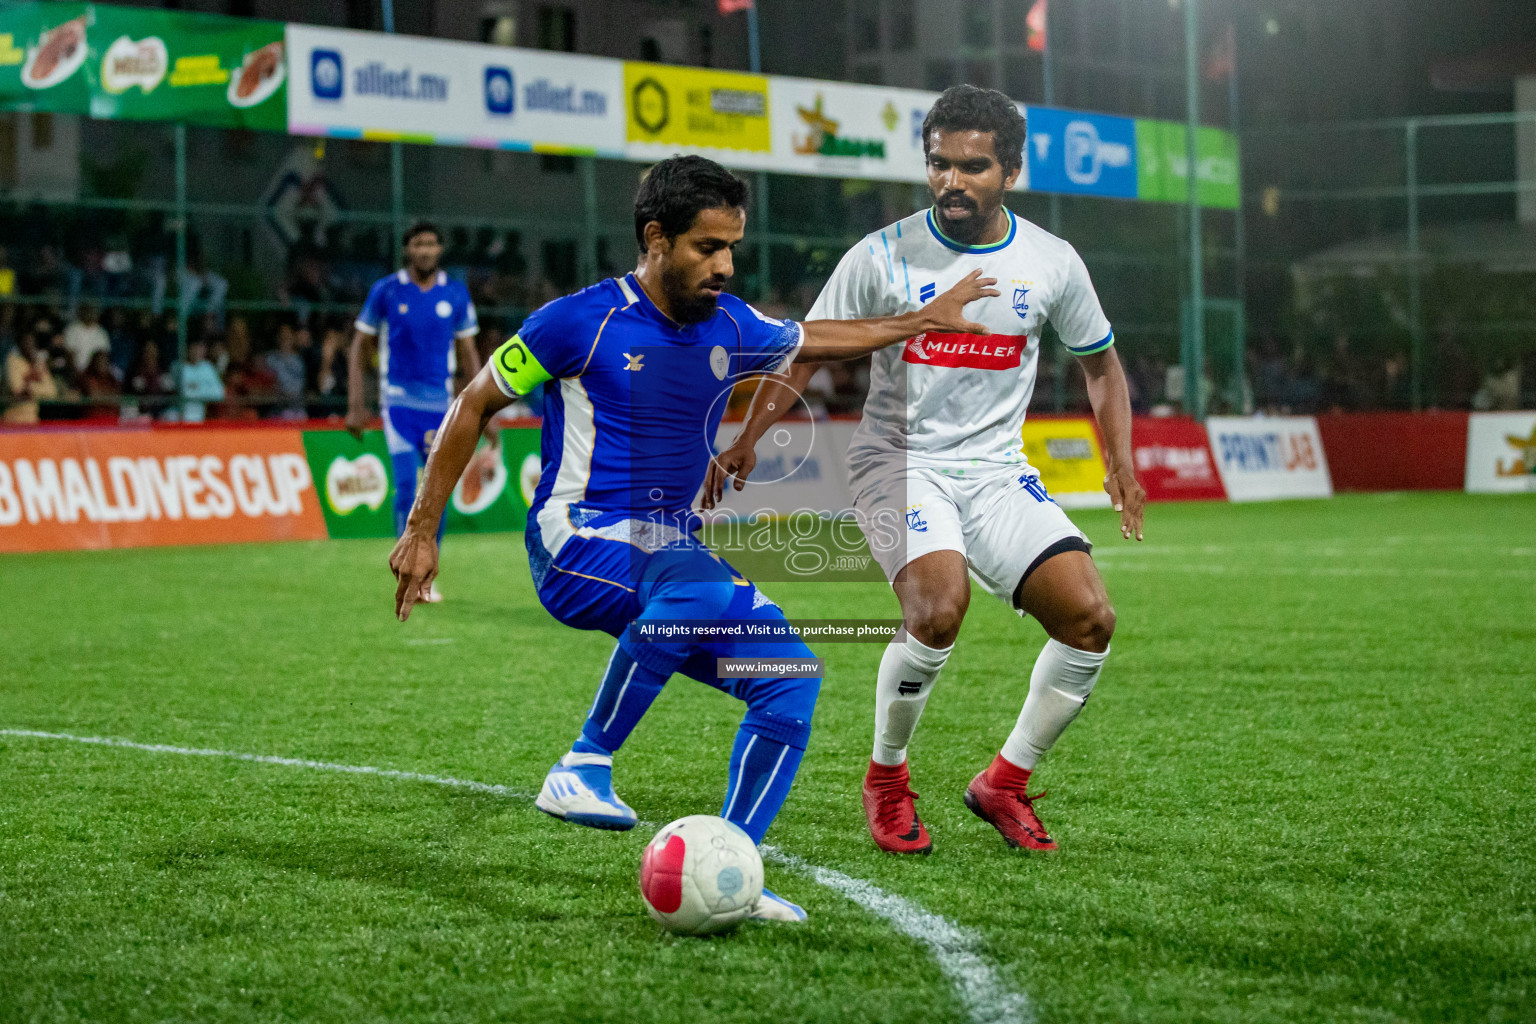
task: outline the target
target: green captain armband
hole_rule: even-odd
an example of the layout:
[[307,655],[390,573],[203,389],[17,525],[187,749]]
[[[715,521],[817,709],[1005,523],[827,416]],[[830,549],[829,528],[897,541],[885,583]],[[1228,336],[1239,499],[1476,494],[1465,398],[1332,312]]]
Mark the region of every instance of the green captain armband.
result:
[[499,388],[511,397],[520,397],[528,394],[537,386],[554,378],[544,369],[519,335],[515,335],[496,350],[491,359],[491,365],[494,377]]

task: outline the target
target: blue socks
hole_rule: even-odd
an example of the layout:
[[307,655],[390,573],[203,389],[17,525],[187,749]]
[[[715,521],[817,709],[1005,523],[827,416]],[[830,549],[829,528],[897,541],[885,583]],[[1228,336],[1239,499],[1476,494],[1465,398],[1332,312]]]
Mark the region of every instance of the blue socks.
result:
[[620,646],[616,646],[579,738],[572,748],[573,752],[610,755],[621,746],[660,693],[671,672],[664,674],[639,664]]
[[809,724],[750,708],[738,732],[731,755],[729,784],[721,816],[742,828],[756,843],[761,843],[764,835],[788,796],[803,755],[810,728]]

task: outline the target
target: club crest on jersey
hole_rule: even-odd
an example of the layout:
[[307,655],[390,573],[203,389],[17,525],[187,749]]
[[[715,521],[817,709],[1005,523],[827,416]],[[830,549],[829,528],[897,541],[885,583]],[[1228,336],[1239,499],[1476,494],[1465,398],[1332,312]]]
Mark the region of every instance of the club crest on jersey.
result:
[[1028,336],[991,334],[985,335],[926,332],[909,340],[903,350],[902,360],[907,363],[939,367],[999,370],[1019,368]]
[[1019,287],[1013,292],[1012,306],[1015,311],[1021,318],[1025,318],[1030,308],[1026,300],[1026,297],[1030,289],[1025,287]]
[[917,532],[927,532],[928,528],[928,524],[922,515],[922,506],[920,504],[906,509],[906,513],[907,524],[910,530]]
[[728,371],[729,359],[727,351],[723,346],[716,345],[710,352],[710,368],[718,380],[725,380]]

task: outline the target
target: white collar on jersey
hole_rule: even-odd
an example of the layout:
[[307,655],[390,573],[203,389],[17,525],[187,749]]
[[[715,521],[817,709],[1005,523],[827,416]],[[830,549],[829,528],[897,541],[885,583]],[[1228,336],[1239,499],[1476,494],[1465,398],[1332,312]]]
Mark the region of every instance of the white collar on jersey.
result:
[[[402,268],[397,271],[397,278],[400,284],[404,284],[411,283],[411,277],[406,269]],[[448,278],[445,271],[439,270],[437,274],[434,286],[445,286],[448,282]]]
[[942,244],[953,251],[971,254],[984,254],[998,251],[1008,246],[1017,235],[1017,219],[1010,209],[1003,207],[1009,218],[1009,226],[1004,238],[997,242],[985,245],[966,245],[947,237],[939,227],[932,206],[926,213],[925,220],[933,236]]

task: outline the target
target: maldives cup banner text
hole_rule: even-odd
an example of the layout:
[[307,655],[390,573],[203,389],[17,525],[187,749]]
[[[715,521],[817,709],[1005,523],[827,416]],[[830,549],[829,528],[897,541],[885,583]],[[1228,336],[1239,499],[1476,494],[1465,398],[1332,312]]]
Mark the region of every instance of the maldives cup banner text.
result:
[[326,538],[327,534],[299,431],[286,429],[213,429],[114,431],[47,431],[0,434],[0,552],[63,550]]
[[624,133],[623,66],[619,61],[506,47],[289,24],[287,30],[291,80],[288,95],[289,132],[293,134],[622,157]]

